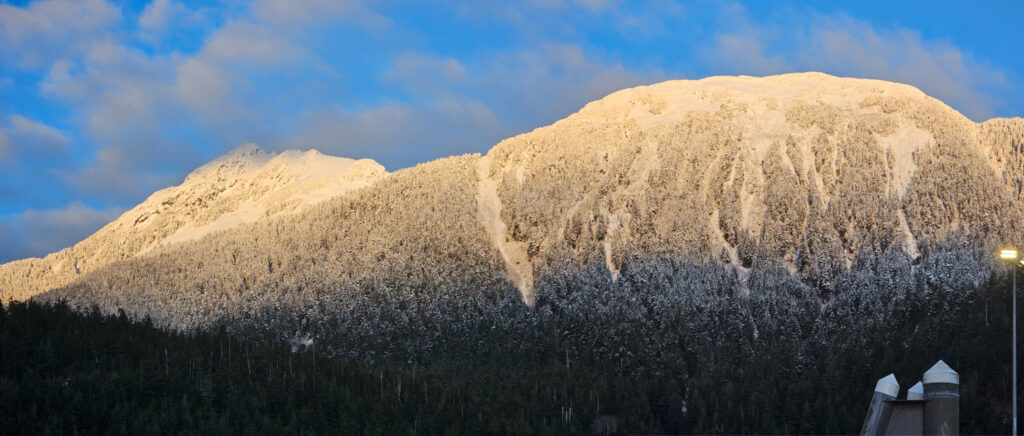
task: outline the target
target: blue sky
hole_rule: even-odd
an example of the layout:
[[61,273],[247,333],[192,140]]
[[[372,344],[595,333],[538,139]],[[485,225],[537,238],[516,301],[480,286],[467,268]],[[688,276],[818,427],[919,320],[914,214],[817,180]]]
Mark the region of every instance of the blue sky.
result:
[[41,0],[0,4],[0,262],[44,254],[74,244],[159,188],[178,184],[193,168],[245,142],[255,142],[266,150],[317,148],[327,154],[375,159],[392,171],[448,155],[486,151],[499,140],[555,121],[616,89],[670,79],[726,74],[762,75],[813,70],[837,75],[876,78],[910,83],[974,119],[1024,115],[1024,57],[1022,53],[1024,6],[1016,2],[707,2],[580,0],[550,0],[447,2],[365,2],[338,0],[176,1]]

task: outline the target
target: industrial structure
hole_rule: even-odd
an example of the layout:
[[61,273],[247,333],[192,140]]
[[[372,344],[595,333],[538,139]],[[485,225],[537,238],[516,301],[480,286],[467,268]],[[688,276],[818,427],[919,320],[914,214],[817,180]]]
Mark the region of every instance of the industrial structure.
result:
[[909,389],[904,400],[897,399],[900,387],[894,375],[890,374],[877,382],[861,432],[861,436],[890,435],[959,435],[959,374],[941,360],[924,373],[922,380]]

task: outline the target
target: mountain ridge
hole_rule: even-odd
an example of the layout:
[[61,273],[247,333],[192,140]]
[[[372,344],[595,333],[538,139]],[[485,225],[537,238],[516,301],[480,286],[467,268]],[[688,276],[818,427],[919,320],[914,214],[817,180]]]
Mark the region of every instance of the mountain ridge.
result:
[[[994,119],[978,124],[911,86],[873,80],[840,78],[818,73],[799,73],[761,78],[720,76],[692,81],[672,81],[615,92],[548,126],[501,141],[485,154],[444,158],[392,173],[348,197],[322,202],[290,219],[254,220],[237,229],[153,252],[174,268],[162,269],[151,260],[119,258],[131,265],[145,263],[159,283],[179,282],[186,296],[199,279],[179,280],[186,269],[190,276],[219,275],[218,268],[239,271],[227,284],[211,285],[221,291],[244,294],[305,282],[315,288],[366,286],[383,291],[397,287],[396,280],[443,289],[442,278],[460,284],[502,280],[519,291],[522,301],[533,306],[537,279],[566,261],[602,263],[613,280],[620,274],[627,256],[673,256],[688,259],[711,259],[731,266],[744,284],[758,256],[776,256],[790,274],[818,290],[822,299],[830,299],[836,278],[863,260],[897,248],[912,260],[948,238],[975,238],[991,243],[1020,240],[1024,130],[1024,119]],[[61,297],[114,292],[116,286],[136,287],[123,279],[132,267],[124,266],[57,286],[35,285],[27,294],[59,289]],[[267,257],[232,255],[231,267],[213,255],[228,246],[255,246]],[[0,268],[0,291],[9,299],[12,279],[9,264]]]
[[77,244],[44,257],[18,260],[0,266],[0,289],[5,298],[23,298],[39,292],[17,283],[37,281],[39,286],[57,287],[69,283],[81,275],[119,261],[146,254],[160,247],[195,240],[214,232],[227,230],[243,224],[281,215],[298,213],[325,200],[370,185],[387,174],[383,167],[370,159],[355,160],[324,155],[315,150],[303,152],[291,150],[280,153],[267,153],[252,143],[241,146],[199,167],[187,175],[181,184],[156,191],[143,201]]

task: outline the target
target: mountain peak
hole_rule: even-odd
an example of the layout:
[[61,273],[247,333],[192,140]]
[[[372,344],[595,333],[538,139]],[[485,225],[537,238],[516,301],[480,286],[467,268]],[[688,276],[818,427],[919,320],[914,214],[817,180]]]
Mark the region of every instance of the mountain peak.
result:
[[258,144],[249,142],[251,143],[245,143],[233,149],[224,155],[224,157],[233,157],[252,156],[256,155],[265,154],[265,152],[260,148]]
[[858,109],[866,98],[893,98],[936,101],[911,85],[880,80],[838,77],[818,72],[804,72],[762,77],[744,76],[714,76],[693,80],[672,80],[620,90],[588,104],[577,113],[563,121],[580,120],[585,121],[625,118],[633,119],[642,125],[650,125],[675,122],[688,112],[714,113],[720,109],[727,111],[726,116],[748,115],[754,117],[797,103],[818,104],[839,108]]
[[[295,213],[322,201],[371,184],[387,173],[384,168],[373,160],[357,160],[325,155],[316,150],[288,150],[280,153],[266,152],[255,144],[247,143],[193,171],[180,186],[159,192],[140,206],[159,202],[157,212],[176,217],[178,225],[170,235],[140,252],[144,253],[157,246],[197,239],[210,233],[283,213]],[[137,217],[133,224],[140,224]]]
[[208,174],[217,173],[227,176],[228,175],[223,173],[243,171],[248,169],[261,166],[271,159],[274,154],[269,154],[261,149],[256,143],[246,143],[207,163],[194,170],[186,177],[185,181],[188,182]]
[[[46,271],[48,286],[59,286],[69,282],[81,275],[114,262],[146,254],[161,247],[198,239],[210,234],[275,216],[299,213],[321,202],[371,185],[387,174],[383,166],[370,159],[356,160],[325,155],[316,150],[290,150],[278,153],[264,151],[256,144],[246,143],[192,171],[181,184],[160,190],[88,238],[71,247],[39,259],[27,259],[4,266],[10,269],[24,268]],[[9,292],[19,295],[24,284],[13,287]]]

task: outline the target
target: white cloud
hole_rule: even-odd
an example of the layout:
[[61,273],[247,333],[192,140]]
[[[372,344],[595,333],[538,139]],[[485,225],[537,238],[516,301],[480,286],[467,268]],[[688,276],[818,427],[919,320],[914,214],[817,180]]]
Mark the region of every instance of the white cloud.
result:
[[755,33],[747,34],[721,34],[716,36],[716,45],[714,49],[708,51],[707,56],[715,58],[714,63],[738,74],[753,75],[767,75],[787,72],[791,69],[787,62],[780,56],[766,53],[763,39]]
[[599,12],[607,9],[613,6],[616,2],[613,0],[575,0],[574,3],[579,6],[591,12]]
[[[83,166],[62,171],[58,176],[70,189],[86,196],[122,203],[126,199],[137,200],[157,189],[179,180],[183,173],[201,160],[179,135],[193,134],[197,124],[201,125],[207,114],[217,113],[216,109],[201,110],[189,102],[176,86],[180,76],[179,68],[188,64],[188,60],[176,55],[150,56],[140,51],[108,42],[95,43],[88,55],[77,64],[57,62],[40,85],[44,95],[60,99],[75,107],[74,115],[95,147],[91,161]],[[205,96],[194,93],[195,105],[209,104],[220,105],[224,97],[207,87]]]
[[238,65],[251,66],[274,66],[278,67],[301,66],[303,61],[309,60],[312,55],[303,47],[265,25],[250,22],[240,21],[227,24],[216,31],[206,43],[197,56],[209,61],[228,62]]
[[663,76],[659,71],[632,72],[615,62],[605,62],[570,44],[548,44],[537,49],[490,53],[480,58],[457,59],[421,53],[407,52],[396,55],[392,67],[381,77],[389,84],[410,93],[413,103],[390,102],[359,110],[328,110],[309,114],[284,145],[319,148],[323,151],[350,157],[373,157],[392,170],[415,163],[456,154],[484,152],[506,137],[553,122],[574,112],[590,101],[622,88],[650,82]]
[[637,9],[628,11],[620,11],[616,18],[616,27],[621,34],[630,39],[645,39],[657,36],[671,38],[673,33],[679,30],[681,26],[688,26],[684,21],[686,16],[684,7],[679,3],[672,0],[655,0],[633,4]]
[[969,53],[945,41],[927,41],[917,32],[902,28],[881,28],[844,16],[835,17],[812,15],[806,25],[783,27],[751,23],[743,7],[732,5],[724,8],[726,30],[716,34],[716,44],[703,52],[705,60],[721,73],[763,75],[794,71],[819,71],[842,76],[873,78],[911,84],[952,106],[974,120],[982,120],[991,117],[1000,104],[999,94],[1011,85],[1002,71],[977,60]]
[[181,120],[179,111],[172,103],[171,83],[174,79],[175,66],[181,61],[176,56],[149,56],[142,52],[108,41],[101,41],[92,45],[86,56],[77,63],[62,61],[56,62],[40,85],[43,95],[59,99],[75,107],[74,118],[84,126],[89,138],[95,143],[106,146],[133,143],[143,146],[164,134],[161,127]]
[[477,22],[496,19],[498,24],[512,26],[512,38],[541,43],[580,41],[582,36],[591,31],[604,32],[614,30],[620,38],[630,41],[642,41],[660,37],[675,40],[693,24],[685,22],[686,8],[675,0],[652,0],[640,2],[625,2],[614,0],[530,0],[517,2],[469,2],[460,5],[456,12],[458,17],[468,22]]
[[141,39],[158,46],[170,30],[180,32],[186,28],[192,28],[208,24],[210,10],[203,8],[193,11],[183,4],[173,0],[154,0],[145,7],[138,19],[139,35]]
[[[187,172],[202,157],[195,150],[212,145],[223,150],[248,141],[291,147],[318,146],[326,151],[354,155],[371,153],[393,167],[452,154],[486,149],[505,136],[557,120],[593,99],[620,88],[650,81],[656,74],[634,74],[615,62],[603,61],[570,44],[553,44],[458,59],[411,53],[399,55],[385,78],[415,97],[406,102],[383,102],[355,109],[319,91],[341,81],[339,76],[304,44],[319,23],[377,31],[390,28],[391,22],[358,2],[261,0],[252,6],[250,16],[235,17],[211,33],[195,54],[150,54],[111,38],[91,39],[78,58],[54,61],[41,85],[42,94],[68,102],[75,108],[72,118],[86,128],[86,137],[97,146],[89,164],[61,174],[60,179],[82,194],[107,198],[138,197],[174,181],[171,165],[178,164],[177,173]],[[159,33],[172,27],[189,10],[173,0],[153,0],[139,16],[139,31]],[[598,10],[618,8],[612,3],[589,5]],[[395,126],[407,126],[408,133],[394,132]],[[205,142],[199,146],[191,142],[195,137]]]
[[254,6],[256,20],[281,29],[299,29],[306,26],[342,22],[373,30],[383,30],[391,27],[391,20],[365,7],[361,0],[260,0]]
[[101,36],[104,30],[117,23],[121,17],[119,9],[105,0],[44,0],[31,3],[25,7],[19,7],[6,4],[0,5],[0,57],[7,63],[11,63],[24,68],[36,68],[48,65],[55,60],[79,52],[93,40]]
[[65,133],[38,121],[32,120],[20,115],[11,115],[6,126],[0,128],[0,158],[9,157],[32,160],[40,158],[58,162],[64,159],[68,151],[69,138]]
[[467,82],[466,69],[462,62],[454,58],[433,56],[422,53],[406,52],[395,55],[392,67],[384,73],[383,78],[388,81],[394,83],[411,92],[418,94],[439,95],[452,85]]
[[6,133],[0,130],[0,163],[12,154],[13,145],[9,137]]
[[26,138],[26,145],[46,151],[65,151],[69,142],[67,136],[58,130],[40,122],[31,120],[20,115],[13,115],[9,118],[10,124],[10,133],[17,138]]
[[[40,85],[43,95],[64,100],[75,108],[74,116],[86,129],[89,138],[97,146],[92,164],[61,175],[71,187],[88,195],[138,197],[176,180],[171,174],[186,172],[201,159],[187,143],[195,137],[225,149],[243,142],[264,140],[267,136],[266,121],[272,118],[271,108],[259,102],[261,91],[251,80],[260,76],[291,80],[301,89],[301,77],[310,78],[310,73],[302,69],[317,64],[307,51],[261,26],[240,19],[216,30],[196,54],[187,56],[176,53],[152,55],[111,40],[94,41],[78,61],[56,61]],[[168,168],[170,163],[177,163],[177,168]]]
[[[108,38],[85,38],[79,56],[55,61],[39,87],[45,96],[60,99],[74,107],[73,119],[85,127],[86,136],[96,147],[89,163],[59,173],[58,178],[80,194],[115,201],[139,197],[173,182],[206,157],[196,150],[227,149],[243,142],[280,143],[281,137],[296,136],[294,131],[282,126],[294,121],[302,111],[352,118],[344,112],[325,111],[339,76],[305,46],[308,38],[318,39],[317,26],[345,27],[375,31],[389,29],[390,21],[356,1],[310,0],[260,0],[210,33],[196,53],[149,53],[130,47],[131,41]],[[138,17],[139,37],[157,39],[203,12],[191,10],[174,0],[153,0]],[[363,117],[380,124],[389,119],[405,120],[414,125],[430,118],[434,110],[454,112],[451,102],[437,103],[422,111],[394,108]]]
[[88,236],[123,213],[123,209],[115,208],[103,210],[95,210],[79,202],[74,202],[61,209],[34,210],[30,209],[19,214],[0,217],[0,264],[26,256],[40,257],[72,245]]
[[717,28],[726,30],[714,34],[714,44],[706,48],[700,53],[705,61],[719,70],[723,74],[767,75],[793,71],[789,62],[780,55],[772,51],[771,43],[781,38],[774,28],[753,23],[742,5],[726,3],[721,5]]
[[814,67],[827,68],[838,74],[864,76],[898,81],[913,84],[927,93],[951,105],[973,119],[980,120],[991,117],[998,103],[998,90],[1008,87],[1009,83],[1003,72],[978,62],[973,56],[946,42],[924,41],[919,33],[905,29],[876,29],[872,25],[843,17],[836,19],[824,18],[812,28],[807,51],[796,61]]
[[173,86],[173,95],[177,97],[188,107],[216,117],[220,111],[222,104],[230,100],[231,84],[218,68],[209,62],[193,58],[184,60],[177,68],[177,74],[176,81]]
[[546,44],[529,49],[495,54],[485,59],[477,60],[473,66],[467,66],[469,80],[464,91],[471,95],[477,95],[498,113],[500,118],[509,121],[518,129],[532,128],[551,123],[574,112],[587,103],[620,89],[658,81],[665,77],[664,73],[655,69],[640,71],[629,70],[616,61],[607,61],[574,44]]
[[303,122],[306,127],[285,143],[283,148],[302,147],[317,148],[326,153],[356,158],[371,157],[388,166],[390,171],[415,162],[422,162],[450,155],[477,151],[497,133],[503,130],[501,124],[487,106],[475,100],[445,98],[430,103],[414,105],[399,103],[389,103],[358,111],[334,110],[310,114]]
[[384,80],[412,93],[436,96],[455,95],[475,96],[505,116],[517,117],[543,115],[545,123],[554,121],[580,108],[583,104],[617,90],[657,80],[664,77],[664,73],[654,70],[634,72],[629,70],[617,62],[610,62],[586,53],[580,46],[573,44],[544,44],[534,48],[490,53],[482,57],[459,60],[420,53],[404,53],[397,56],[393,67],[384,74]]
[[171,21],[177,16],[187,12],[189,10],[183,4],[170,0],[155,0],[147,6],[140,15],[139,21],[139,25],[143,30],[157,34],[164,32],[168,27]]
[[164,141],[149,148],[130,146],[117,146],[104,148],[98,151],[95,159],[87,166],[57,174],[61,180],[77,192],[112,202],[123,202],[123,198],[143,199],[157,189],[181,183],[182,176],[179,172],[181,168],[194,168],[202,161],[189,147]]

